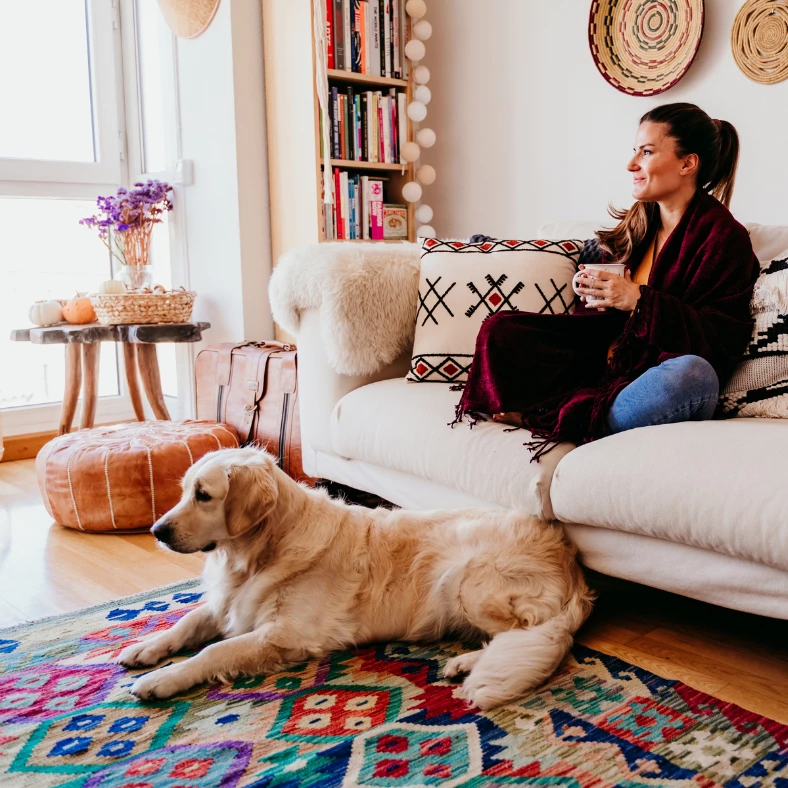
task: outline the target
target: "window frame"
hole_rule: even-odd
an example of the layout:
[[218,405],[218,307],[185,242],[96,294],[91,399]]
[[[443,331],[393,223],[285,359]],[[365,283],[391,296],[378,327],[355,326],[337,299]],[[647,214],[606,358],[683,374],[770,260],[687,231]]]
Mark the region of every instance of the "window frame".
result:
[[[119,0],[86,0],[90,47],[91,93],[96,162],[71,162],[51,160],[0,158],[0,193],[6,196],[63,196],[58,186],[86,184],[90,186],[80,196],[89,191],[95,192],[95,187],[116,186],[124,181],[125,136],[120,75]],[[29,189],[19,190],[21,184],[32,184]]]

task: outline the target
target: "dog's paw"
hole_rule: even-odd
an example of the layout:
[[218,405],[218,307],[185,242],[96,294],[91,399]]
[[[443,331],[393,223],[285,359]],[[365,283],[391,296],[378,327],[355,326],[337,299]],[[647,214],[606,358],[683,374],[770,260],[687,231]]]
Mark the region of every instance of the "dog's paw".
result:
[[447,661],[443,674],[445,678],[450,679],[457,677],[458,675],[470,673],[483,652],[479,651],[469,652],[452,658]]
[[144,667],[148,667],[156,665],[166,657],[170,655],[170,650],[165,643],[155,640],[142,640],[124,649],[117,658],[117,663],[128,668]]
[[147,700],[166,699],[190,689],[193,685],[180,665],[173,665],[149,673],[136,680],[130,689],[131,693],[141,700]]

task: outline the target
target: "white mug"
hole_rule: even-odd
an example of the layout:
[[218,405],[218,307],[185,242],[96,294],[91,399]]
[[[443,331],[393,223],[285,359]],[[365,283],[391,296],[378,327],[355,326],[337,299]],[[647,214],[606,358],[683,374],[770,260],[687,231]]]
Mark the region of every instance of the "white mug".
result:
[[[582,274],[591,272],[603,270],[615,274],[619,276],[623,276],[626,268],[626,264],[597,264],[593,263],[585,265],[584,270],[579,270],[574,276],[572,282],[572,288],[576,295],[581,295],[578,291],[579,285],[577,281],[578,277]],[[594,296],[586,296],[587,303],[592,303],[599,300],[603,300],[602,298]]]

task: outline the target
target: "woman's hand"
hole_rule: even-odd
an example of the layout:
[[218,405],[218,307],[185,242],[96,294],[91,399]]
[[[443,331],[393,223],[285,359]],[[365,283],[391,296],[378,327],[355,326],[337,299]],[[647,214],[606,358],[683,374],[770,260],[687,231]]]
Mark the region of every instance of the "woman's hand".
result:
[[[588,307],[604,311],[608,308],[612,308],[630,312],[634,310],[641,295],[640,285],[632,281],[630,271],[626,269],[623,277],[603,270],[593,269],[577,278],[578,290],[581,296],[581,301],[586,302]],[[587,296],[593,296],[603,299],[588,302]],[[584,270],[585,266],[581,264],[580,269]]]

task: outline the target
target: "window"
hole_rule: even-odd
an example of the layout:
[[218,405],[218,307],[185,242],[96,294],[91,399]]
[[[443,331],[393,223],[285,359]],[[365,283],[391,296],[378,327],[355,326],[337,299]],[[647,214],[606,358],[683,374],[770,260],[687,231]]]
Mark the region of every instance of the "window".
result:
[[[172,37],[154,0],[28,0],[0,4],[0,303],[0,401],[7,435],[49,430],[56,424],[64,387],[64,347],[9,342],[10,330],[28,326],[28,309],[35,300],[70,297],[77,291],[94,291],[101,281],[113,275],[108,253],[95,234],[77,222],[95,211],[95,198],[151,176],[167,181],[177,152],[176,93]],[[133,417],[115,345],[102,343],[97,423]],[[170,248],[182,228],[171,217],[153,231],[152,258],[157,282],[170,287],[173,281]],[[175,397],[188,376],[190,351],[165,345],[158,347],[164,394]],[[173,416],[182,409],[169,404]]]

